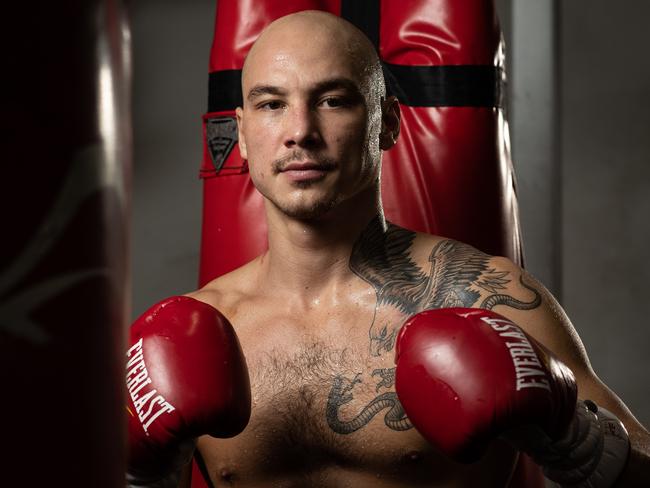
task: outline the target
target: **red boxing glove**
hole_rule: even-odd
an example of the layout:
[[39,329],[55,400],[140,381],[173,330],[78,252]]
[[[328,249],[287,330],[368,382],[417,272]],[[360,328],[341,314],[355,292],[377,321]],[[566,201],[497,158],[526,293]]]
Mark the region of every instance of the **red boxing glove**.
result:
[[472,462],[481,456],[491,440],[507,432],[522,427],[534,426],[552,440],[560,439],[566,432],[573,418],[576,407],[577,389],[573,373],[546,349],[525,333],[511,321],[491,311],[476,309],[455,308],[424,311],[408,320],[399,333],[396,348],[396,389],[399,399],[412,423],[425,438],[452,459],[463,462]]
[[168,482],[191,457],[197,436],[207,434],[217,437],[230,437],[244,430],[250,415],[250,388],[247,367],[234,331],[227,319],[211,306],[191,298],[180,296],[167,299],[149,309],[131,327],[126,369],[129,453],[127,475],[130,485],[166,486],[175,484],[175,480]]

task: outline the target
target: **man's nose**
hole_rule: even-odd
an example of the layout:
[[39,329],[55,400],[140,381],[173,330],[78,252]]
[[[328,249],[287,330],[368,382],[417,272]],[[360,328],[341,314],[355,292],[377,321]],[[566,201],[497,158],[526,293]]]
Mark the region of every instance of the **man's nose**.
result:
[[303,147],[308,148],[317,146],[322,142],[318,117],[313,108],[305,106],[306,107],[294,107],[289,110],[290,114],[286,121],[287,125],[286,129],[285,146],[289,148],[296,147]]

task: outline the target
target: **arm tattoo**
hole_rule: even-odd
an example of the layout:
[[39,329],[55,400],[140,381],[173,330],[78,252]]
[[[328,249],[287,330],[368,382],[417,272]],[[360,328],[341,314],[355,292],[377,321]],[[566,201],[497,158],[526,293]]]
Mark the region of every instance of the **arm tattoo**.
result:
[[531,301],[527,302],[520,301],[506,294],[498,294],[496,293],[489,296],[480,304],[479,308],[491,310],[498,305],[503,305],[522,310],[529,310],[535,308],[541,304],[541,294],[533,287],[524,282],[522,273],[519,279],[522,286],[530,291],[534,293],[534,297]]

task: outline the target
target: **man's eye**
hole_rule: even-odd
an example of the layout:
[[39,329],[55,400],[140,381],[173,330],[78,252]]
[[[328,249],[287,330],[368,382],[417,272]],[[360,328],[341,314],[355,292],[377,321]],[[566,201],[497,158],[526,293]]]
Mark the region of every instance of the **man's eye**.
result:
[[282,108],[283,106],[282,102],[273,100],[261,103],[258,107],[264,110],[278,110]]
[[335,108],[344,106],[348,104],[346,100],[342,97],[325,97],[321,102],[322,105],[329,108]]

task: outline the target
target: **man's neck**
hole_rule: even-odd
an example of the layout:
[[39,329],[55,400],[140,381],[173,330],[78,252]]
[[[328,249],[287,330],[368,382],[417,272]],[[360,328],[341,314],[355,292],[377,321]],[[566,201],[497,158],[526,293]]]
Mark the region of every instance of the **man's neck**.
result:
[[383,221],[383,212],[378,201],[351,201],[342,205],[326,217],[312,221],[303,221],[280,215],[273,210],[267,209],[269,250],[262,260],[262,271],[267,286],[286,290],[298,295],[309,296],[319,295],[320,291],[326,289],[331,292],[343,286],[353,278],[353,274],[349,267],[349,260],[355,243],[363,231],[373,219],[378,217]]

